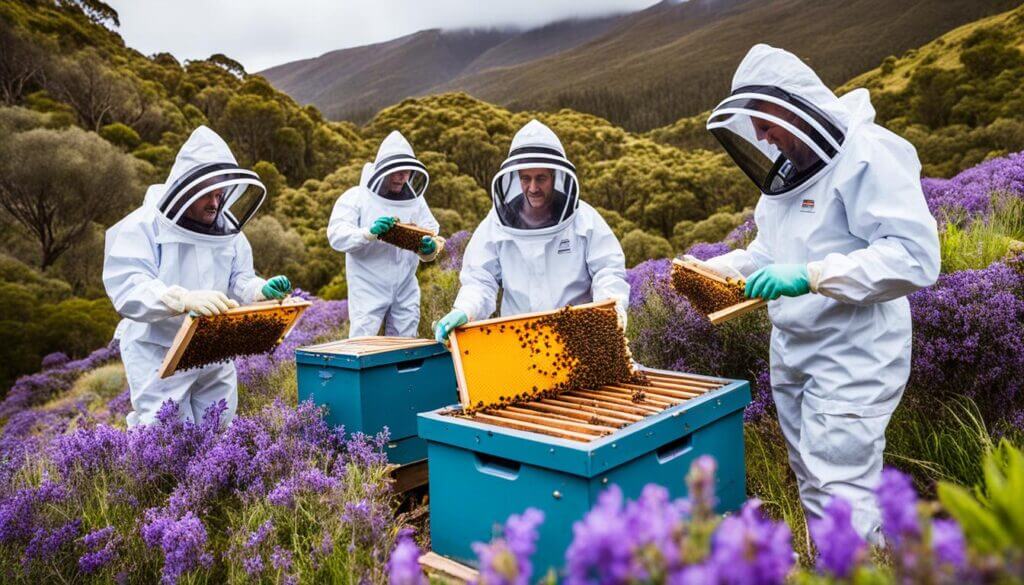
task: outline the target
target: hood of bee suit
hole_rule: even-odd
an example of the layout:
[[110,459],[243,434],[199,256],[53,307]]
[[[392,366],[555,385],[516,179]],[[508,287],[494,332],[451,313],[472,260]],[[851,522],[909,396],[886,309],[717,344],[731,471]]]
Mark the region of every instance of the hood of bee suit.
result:
[[[535,119],[522,127],[513,138],[508,156],[492,180],[491,193],[496,214],[503,228],[514,234],[533,235],[558,231],[571,220],[579,204],[579,188],[575,167],[569,160],[561,141],[549,127]],[[528,204],[519,179],[519,171],[536,168],[551,169],[554,173],[553,197],[550,222],[538,227],[527,227],[521,216],[522,210]]]
[[400,171],[411,171],[407,185],[415,197],[423,196],[429,183],[429,175],[425,166],[415,156],[411,145],[399,131],[393,131],[382,141],[372,166],[372,172],[364,184],[368,188],[375,194],[381,194],[382,187],[390,174]]
[[[180,149],[165,183],[147,191],[146,204],[154,207],[162,224],[178,235],[199,242],[213,243],[231,241],[254,215],[265,199],[266,189],[255,172],[240,167],[225,141],[207,126],[200,126],[193,132]],[[186,215],[188,208],[199,199],[215,193],[216,216],[212,223],[206,224],[193,220]]]
[[[860,126],[873,121],[874,113],[867,90],[855,90],[839,98],[821,80],[816,73],[793,53],[764,44],[758,44],[751,48],[733,75],[731,95],[719,104],[708,119],[707,127],[739,166],[765,195],[778,195],[808,186],[826,173],[839,156],[848,137]],[[774,128],[793,140],[772,143],[763,129]]]

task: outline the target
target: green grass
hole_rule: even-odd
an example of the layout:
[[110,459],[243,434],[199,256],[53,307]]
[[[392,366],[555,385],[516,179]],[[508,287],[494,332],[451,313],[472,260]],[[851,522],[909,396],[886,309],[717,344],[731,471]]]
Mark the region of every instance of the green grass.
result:
[[747,474],[747,491],[749,497],[756,497],[763,501],[763,509],[772,518],[785,521],[792,531],[794,550],[799,554],[801,563],[806,566],[811,566],[812,558],[807,538],[806,521],[800,500],[795,476],[790,468],[784,439],[776,421],[745,425],[746,462]]
[[943,273],[947,273],[970,269],[981,269],[1006,256],[1010,249],[1024,239],[1024,201],[1018,198],[995,196],[993,200],[993,212],[987,220],[971,222],[965,226],[955,220],[947,221],[940,235],[941,264]]

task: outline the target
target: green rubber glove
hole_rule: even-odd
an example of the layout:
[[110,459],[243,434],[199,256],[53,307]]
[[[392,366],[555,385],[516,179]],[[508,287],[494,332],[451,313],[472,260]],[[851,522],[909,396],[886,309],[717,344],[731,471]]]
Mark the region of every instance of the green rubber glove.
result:
[[773,264],[760,269],[753,273],[746,281],[745,296],[749,298],[760,298],[773,301],[781,296],[797,297],[810,292],[810,285],[809,276],[806,265],[798,264]]
[[292,290],[292,286],[288,278],[283,275],[271,277],[263,287],[261,291],[265,299],[284,299]]
[[441,343],[446,343],[452,330],[468,322],[468,317],[465,312],[457,309],[453,309],[438,322],[435,328],[435,339]]
[[369,231],[375,236],[380,236],[392,228],[397,222],[397,218],[383,216],[375,220]]
[[421,245],[419,251],[420,254],[429,256],[435,252],[437,248],[437,244],[433,238],[429,236],[423,236],[421,241]]

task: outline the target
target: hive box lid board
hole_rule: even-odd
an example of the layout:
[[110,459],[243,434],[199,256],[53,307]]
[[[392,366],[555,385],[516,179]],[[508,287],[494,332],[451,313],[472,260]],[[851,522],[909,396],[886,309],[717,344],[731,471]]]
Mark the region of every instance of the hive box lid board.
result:
[[448,352],[444,345],[432,340],[414,339],[408,337],[408,343],[401,343],[368,352],[345,353],[346,342],[358,340],[362,338],[354,338],[350,340],[313,345],[297,348],[295,353],[297,363],[322,366],[326,365],[347,369],[363,369],[431,357]]
[[[421,438],[519,462],[590,478],[658,448],[745,407],[750,401],[750,386],[746,381],[706,377],[707,381],[726,382],[725,386],[671,407],[598,439],[585,443],[487,424],[443,414],[442,409],[418,414],[418,431]],[[673,374],[668,371],[642,368],[639,370]]]

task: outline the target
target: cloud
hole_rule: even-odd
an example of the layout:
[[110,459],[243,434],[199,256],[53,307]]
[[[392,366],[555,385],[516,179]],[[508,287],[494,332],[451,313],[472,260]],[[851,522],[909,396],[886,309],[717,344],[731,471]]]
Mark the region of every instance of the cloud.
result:
[[106,0],[119,12],[121,24],[119,31],[129,46],[146,54],[169,52],[180,60],[205,58],[215,53],[222,53],[241,62],[250,73],[293,60],[315,57],[333,50],[384,41],[430,28],[508,27],[531,28],[566,18],[585,17],[638,10],[654,4],[655,0],[497,0],[293,0],[289,2],[278,0],[175,0]]

